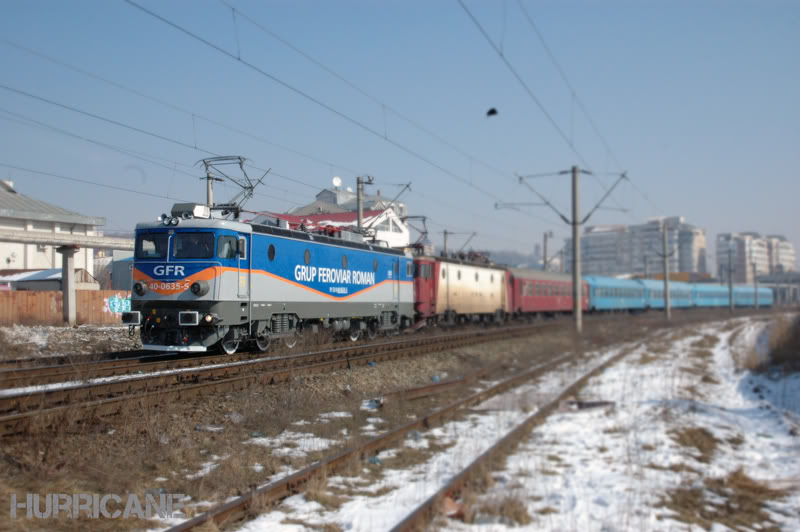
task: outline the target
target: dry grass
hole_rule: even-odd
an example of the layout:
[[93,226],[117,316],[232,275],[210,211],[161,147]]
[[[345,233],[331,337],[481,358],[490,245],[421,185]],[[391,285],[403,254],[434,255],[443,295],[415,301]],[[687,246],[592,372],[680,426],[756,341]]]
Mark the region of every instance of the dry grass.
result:
[[465,523],[475,523],[478,516],[493,516],[501,518],[507,524],[511,526],[524,526],[530,524],[532,520],[525,504],[518,498],[510,496],[502,496],[486,498],[482,499],[472,492],[468,492],[463,495],[464,512],[463,519]]
[[694,447],[700,454],[698,460],[704,463],[709,463],[713,454],[717,447],[719,440],[705,428],[691,427],[673,429],[668,433],[676,443],[685,447]]
[[327,509],[338,509],[345,501],[345,499],[331,492],[328,488],[328,482],[327,475],[323,472],[313,476],[307,483],[305,489],[305,497],[309,500],[317,502]]
[[785,316],[781,316],[772,322],[770,333],[769,351],[770,361],[774,363],[788,366],[795,370],[800,369],[800,320],[789,318]]
[[[703,487],[687,486],[672,490],[662,502],[663,506],[677,513],[672,518],[710,530],[713,524],[721,524],[736,530],[751,529],[768,530],[778,530],[777,524],[771,521],[764,507],[766,502],[780,499],[786,496],[786,492],[769,488],[751,478],[740,469],[725,477],[705,479]],[[722,498],[724,502],[718,502],[707,497],[707,491]]]

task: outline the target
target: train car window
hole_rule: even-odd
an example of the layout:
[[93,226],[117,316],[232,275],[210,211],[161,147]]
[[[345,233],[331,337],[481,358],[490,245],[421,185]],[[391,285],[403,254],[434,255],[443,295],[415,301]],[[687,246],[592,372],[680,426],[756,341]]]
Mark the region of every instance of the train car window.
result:
[[344,255],[342,257],[342,268],[345,269],[347,268],[347,264],[348,262],[347,257],[348,256]]
[[240,259],[246,259],[247,257],[247,248],[246,239],[244,238],[239,238],[238,247],[238,251]]
[[173,248],[173,256],[176,258],[210,258],[214,256],[214,249],[215,241],[214,234],[210,232],[179,232],[175,234]]
[[145,259],[152,259],[165,258],[167,254],[168,242],[168,237],[167,233],[143,233],[137,236],[136,242],[135,257]]
[[310,264],[311,254],[310,250],[306,249],[304,253],[304,262],[307,266],[308,265]]
[[268,250],[268,257],[270,261],[273,261],[275,257],[275,248],[273,244],[270,244]]
[[394,264],[393,269],[396,277],[399,277],[399,261],[395,261]]
[[442,279],[445,279],[446,277],[446,269],[443,265],[441,268],[441,275]]
[[490,283],[493,283],[494,279],[494,277],[492,273],[490,276]]
[[477,271],[475,274],[475,281],[478,282],[479,280],[479,275]]
[[460,280],[461,278],[461,272],[459,269],[457,272],[457,279]]
[[228,259],[236,257],[237,241],[236,237],[230,236],[225,235],[218,238],[217,247],[217,257],[222,258]]
[[414,271],[414,263],[412,262],[408,262],[406,268],[406,275],[409,277],[413,277]]

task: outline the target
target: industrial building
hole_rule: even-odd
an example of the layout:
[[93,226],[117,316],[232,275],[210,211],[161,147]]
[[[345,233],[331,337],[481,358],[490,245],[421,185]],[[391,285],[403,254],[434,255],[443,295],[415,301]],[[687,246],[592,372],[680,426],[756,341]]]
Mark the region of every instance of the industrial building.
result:
[[[633,225],[609,225],[587,226],[581,238],[581,267],[583,275],[637,275],[646,276],[663,270],[663,236],[665,231],[667,238],[667,261],[671,272],[683,272],[691,274],[703,274],[707,273],[706,240],[705,230],[686,223],[682,216],[650,218],[646,223]],[[566,242],[565,264],[567,271],[571,271],[572,257],[572,241],[568,238]]]

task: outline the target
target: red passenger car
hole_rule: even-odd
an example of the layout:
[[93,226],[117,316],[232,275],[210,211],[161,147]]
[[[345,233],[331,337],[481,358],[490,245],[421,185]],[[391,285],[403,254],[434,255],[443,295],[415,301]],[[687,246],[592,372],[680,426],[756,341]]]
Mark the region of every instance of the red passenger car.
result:
[[[511,311],[514,316],[548,315],[573,311],[572,276],[567,274],[563,274],[526,269],[508,268],[509,284],[511,292]],[[582,287],[582,307],[584,311],[588,308],[589,297],[588,286],[584,281]]]

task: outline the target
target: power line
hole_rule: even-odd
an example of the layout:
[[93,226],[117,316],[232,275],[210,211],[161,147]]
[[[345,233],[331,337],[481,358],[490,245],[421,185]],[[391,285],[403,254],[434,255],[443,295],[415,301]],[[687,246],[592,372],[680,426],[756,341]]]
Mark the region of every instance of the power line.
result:
[[[30,92],[0,84],[1,89],[39,101],[80,114],[146,135],[190,149],[214,156],[219,156],[220,154],[205,149],[182,141],[149,131],[112,119],[95,114],[81,109],[30,93]],[[293,178],[286,176],[272,170],[269,175],[274,175],[288,181],[308,185],[308,184]],[[261,171],[267,170],[251,165],[248,166]]]
[[265,34],[276,40],[302,57],[385,110],[390,112],[413,127],[423,132],[471,161],[475,162],[500,175],[511,176],[509,172],[504,171],[476,157],[414,120],[361,87],[301,49],[277,33],[233,6],[226,0],[218,0],[223,4],[233,10],[237,14],[249,22]]
[[96,182],[64,175],[27,168],[0,162],[0,167],[12,169],[47,176],[94,186],[106,188],[124,192],[146,196],[161,199],[165,199],[173,201],[176,200],[184,202],[188,202],[189,200],[160,195],[108,184]]
[[[5,39],[0,39],[0,43],[45,60],[88,77],[112,86],[116,88],[191,117],[199,119],[219,127],[247,137],[258,142],[281,149],[320,164],[338,168],[356,174],[360,172],[341,165],[269,140],[263,138],[257,135],[185,108],[91,72],[33,49],[21,45]],[[298,183],[313,188],[319,188],[311,184],[303,182]]]
[[[613,160],[618,170],[623,171],[624,169],[616,155],[612,149],[583,102],[578,96],[576,91],[564,71],[529,12],[524,5],[522,0],[517,0],[519,7],[528,23],[539,40],[546,53],[556,69],[565,84],[569,89],[573,99],[578,105],[584,115],[592,128],[601,141],[607,153]],[[663,210],[653,203],[648,196],[637,187],[634,182],[628,179],[628,181],[635,190],[658,211],[663,212]]]
[[348,122],[405,152],[434,168],[495,200],[501,200],[491,192],[475,185],[469,180],[443,167],[429,158],[397,141],[379,132],[373,128],[339,110],[255,65],[238,57],[230,52],[185,28],[138,4],[132,0],[123,0],[127,3],[143,12],[226,56],[240,63],[307,100],[338,116]]
[[[168,160],[157,156],[131,150],[99,141],[50,125],[27,116],[4,109],[0,107],[0,111],[15,118],[1,117],[0,118],[9,121],[33,127],[36,127],[91,143],[136,159],[141,160],[160,167],[175,173],[179,173],[194,179],[201,179],[197,175],[178,169],[177,165],[188,166],[177,162]],[[255,192],[255,194],[261,196],[298,205],[298,202],[259,192]],[[173,167],[153,159],[159,159],[173,164]],[[232,189],[234,188],[222,182],[224,188]],[[287,192],[283,189],[277,189]]]
[[[587,160],[586,160],[536,95],[524,80],[502,51],[491,38],[477,19],[464,3],[463,0],[457,0],[459,4],[501,60],[520,84],[531,99],[533,101],[562,139],[586,168],[591,168]],[[605,192],[609,190],[597,177],[592,174],[592,176]]]

